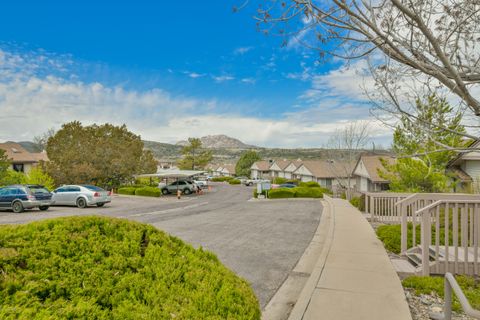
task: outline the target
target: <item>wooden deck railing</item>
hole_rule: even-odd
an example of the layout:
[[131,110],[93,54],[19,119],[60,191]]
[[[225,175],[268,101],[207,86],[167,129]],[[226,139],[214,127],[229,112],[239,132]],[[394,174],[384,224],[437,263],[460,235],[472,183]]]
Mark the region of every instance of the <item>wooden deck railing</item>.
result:
[[365,213],[370,214],[372,221],[376,221],[386,223],[401,223],[401,210],[395,205],[400,201],[410,196],[412,193],[397,193],[383,192],[381,193],[365,193]]
[[[438,274],[444,274],[448,272],[459,274],[479,275],[479,266],[480,200],[478,197],[474,200],[438,200],[414,212],[414,217],[419,217],[421,226],[420,231],[421,235],[420,240],[422,275],[428,276],[431,272]],[[402,233],[402,237],[408,237],[406,242],[414,244],[416,240],[412,232],[409,236],[407,228],[407,233]],[[417,229],[412,224],[413,230]],[[407,240],[410,235],[411,241]]]

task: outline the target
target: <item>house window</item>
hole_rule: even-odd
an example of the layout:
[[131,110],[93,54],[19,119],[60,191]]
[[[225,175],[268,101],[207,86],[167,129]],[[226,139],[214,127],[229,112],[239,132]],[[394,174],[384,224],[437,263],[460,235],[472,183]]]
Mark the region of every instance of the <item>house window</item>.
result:
[[17,171],[18,172],[24,172],[24,164],[13,164],[13,170]]

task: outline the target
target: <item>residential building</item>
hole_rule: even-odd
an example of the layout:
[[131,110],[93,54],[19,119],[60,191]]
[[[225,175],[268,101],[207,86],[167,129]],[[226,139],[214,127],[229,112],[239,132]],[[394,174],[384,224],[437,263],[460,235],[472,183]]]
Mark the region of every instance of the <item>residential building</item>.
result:
[[284,172],[284,178],[289,179],[293,179],[293,173],[299,168],[302,163],[302,160],[298,159],[298,160],[291,161],[289,165],[283,170]]
[[[454,182],[453,191],[458,192],[469,192],[480,193],[480,151],[473,151],[466,153],[461,153],[447,165],[447,174],[453,178]],[[469,148],[476,149],[480,148],[480,139],[470,144]]]
[[251,177],[254,179],[267,179],[271,178],[270,169],[271,166],[273,162],[272,160],[267,161],[265,160],[261,160],[263,161],[258,161],[254,163],[251,167]]
[[236,170],[236,165],[234,164],[226,164],[222,166],[221,175],[224,176],[235,176]]
[[19,144],[12,142],[7,142],[5,143],[0,143],[0,149],[3,149],[8,158],[11,162],[11,169],[20,172],[27,173],[34,167],[38,165],[40,161],[49,161],[46,152],[36,153],[32,153],[28,151]]
[[285,174],[285,170],[292,162],[293,161],[283,159],[285,160],[274,160],[269,169],[270,171],[270,175],[272,179],[277,177],[286,178]]
[[366,154],[359,157],[359,158],[353,170],[353,174],[356,180],[356,190],[360,192],[376,192],[385,191],[389,189],[389,181],[383,178],[379,174],[379,170],[382,170],[384,168],[382,164],[380,159],[383,159],[389,163],[393,163],[395,159],[388,155],[370,155]]
[[293,172],[293,178],[305,182],[311,181],[318,182],[323,187],[336,191],[347,188],[350,182],[350,189],[354,186],[355,181],[352,177],[351,170],[352,166],[341,162],[330,160],[314,160],[310,161],[303,161],[301,165]]

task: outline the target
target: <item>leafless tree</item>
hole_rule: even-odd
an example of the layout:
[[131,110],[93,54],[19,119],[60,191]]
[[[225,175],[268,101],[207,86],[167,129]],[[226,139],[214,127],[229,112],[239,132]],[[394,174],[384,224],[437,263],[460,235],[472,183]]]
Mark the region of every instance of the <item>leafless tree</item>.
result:
[[40,135],[34,137],[32,141],[40,147],[41,147],[42,151],[46,149],[46,146],[50,137],[54,136],[56,132],[54,128],[51,128],[47,130],[47,131]]
[[336,178],[340,185],[346,192],[347,199],[351,200],[353,185],[354,187],[353,174],[354,167],[359,156],[367,147],[370,141],[370,123],[367,121],[356,121],[348,124],[343,128],[335,131],[335,132],[330,138],[327,145],[328,149],[328,157],[330,161],[331,172]]
[[[390,116],[394,118],[399,114],[415,117],[415,112],[407,106],[413,104],[414,99],[405,95],[406,88],[417,95],[440,91],[458,98],[458,112],[465,112],[467,116],[473,115],[471,122],[473,128],[477,127],[480,110],[480,0],[315,0],[265,0],[259,7],[257,17],[258,28],[265,32],[283,35],[287,41],[294,41],[319,52],[320,57],[334,56],[349,60],[368,57],[376,86],[370,92],[372,100],[377,104],[377,111],[384,111],[379,116]],[[477,138],[478,134],[470,134],[468,138]]]

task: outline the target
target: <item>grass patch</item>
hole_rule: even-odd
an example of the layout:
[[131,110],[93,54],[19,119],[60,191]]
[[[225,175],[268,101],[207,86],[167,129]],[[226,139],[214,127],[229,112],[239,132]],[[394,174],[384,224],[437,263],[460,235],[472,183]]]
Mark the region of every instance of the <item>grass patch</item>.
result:
[[0,300],[2,304],[0,311],[0,319],[172,319],[260,319],[259,304],[252,290],[247,283],[222,265],[214,254],[191,246],[148,225],[125,220],[100,217],[69,217],[16,226],[0,226]]
[[[444,299],[444,277],[428,277],[412,276],[403,280],[402,283],[405,288],[413,289],[416,295],[425,294],[430,294],[433,292]],[[472,277],[462,275],[454,276],[474,309],[480,309],[480,283]],[[458,300],[454,295],[454,299],[452,307],[456,312],[461,311],[461,307]]]

